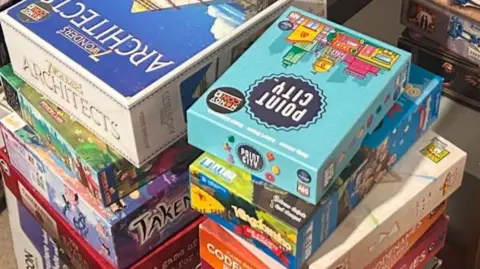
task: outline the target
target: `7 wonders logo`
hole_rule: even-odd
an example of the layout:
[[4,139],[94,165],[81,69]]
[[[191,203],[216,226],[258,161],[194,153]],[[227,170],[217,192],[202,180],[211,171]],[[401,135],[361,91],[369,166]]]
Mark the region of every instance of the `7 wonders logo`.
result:
[[269,128],[288,131],[293,130],[298,130],[302,128],[306,128],[320,118],[325,111],[326,103],[326,98],[323,94],[322,90],[310,80],[297,76],[289,74],[281,74],[262,78],[258,80],[250,86],[247,92],[247,101],[248,105],[247,110],[251,117],[259,123]]

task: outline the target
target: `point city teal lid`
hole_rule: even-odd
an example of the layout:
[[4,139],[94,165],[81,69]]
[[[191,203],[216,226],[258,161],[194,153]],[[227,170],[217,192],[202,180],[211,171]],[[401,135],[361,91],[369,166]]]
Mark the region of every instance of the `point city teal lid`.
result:
[[229,0],[41,0],[27,0],[8,10],[8,15],[39,37],[97,77],[124,97],[132,97],[157,80],[165,76],[190,58],[230,32],[245,21],[252,6],[246,6],[245,1]]

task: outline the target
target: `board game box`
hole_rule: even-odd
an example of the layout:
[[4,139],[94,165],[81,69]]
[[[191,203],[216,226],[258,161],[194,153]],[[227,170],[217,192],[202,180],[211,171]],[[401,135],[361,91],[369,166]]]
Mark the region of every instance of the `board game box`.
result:
[[[74,264],[80,269],[116,269],[103,256],[88,243],[85,238],[77,233],[72,226],[63,219],[63,217],[50,206],[47,200],[35,190],[28,182],[10,163],[5,148],[0,151],[0,161],[2,174],[5,179],[5,183],[8,192],[14,195],[16,200],[22,204],[43,227],[51,237],[55,239],[57,243]],[[201,217],[187,226],[158,247],[154,249],[147,255],[138,260],[128,269],[146,269],[161,268],[168,269],[193,268],[200,262],[199,251],[199,235],[198,231],[200,223],[204,221],[205,217]]]
[[283,265],[257,248],[253,245],[209,219],[208,219],[200,225],[200,254],[202,261],[202,269],[207,268],[231,268],[254,269],[286,269]]
[[143,165],[186,133],[185,111],[217,78],[259,33],[277,17],[294,0],[255,0],[251,1],[237,0],[117,0],[113,1],[83,0],[68,1],[62,0],[26,0],[4,12],[0,17],[14,72],[66,112],[72,115],[80,122],[136,166]]
[[299,268],[304,262],[334,230],[361,200],[396,161],[400,159],[437,118],[441,92],[442,78],[415,66],[411,66],[410,81],[405,91],[375,131],[366,137],[362,147],[351,162],[336,180],[332,188],[318,205],[313,205],[273,185],[226,161],[207,153],[200,156],[190,167],[192,208],[207,216],[250,241],[289,268]]
[[401,20],[404,25],[418,33],[436,42],[448,50],[478,65],[480,64],[480,8],[471,6],[462,6],[463,0],[403,0]]
[[475,110],[480,111],[480,72],[477,66],[467,61],[448,52],[448,51],[437,46],[431,41],[413,32],[405,30],[399,38],[398,43],[399,47],[412,53],[412,62],[443,77],[444,79],[443,90],[444,94],[456,101]]
[[441,216],[441,218],[435,222],[430,229],[408,252],[396,265],[390,268],[395,269],[405,269],[424,268],[428,261],[434,258],[437,253],[443,248],[446,242],[446,237],[448,226],[448,216]]
[[[17,201],[14,195],[7,191],[8,207],[10,227],[13,239],[13,248],[18,268],[35,269],[47,269],[60,268],[62,269],[75,268],[71,260],[57,244],[56,239],[52,237],[43,229],[42,224],[38,222],[22,204]],[[80,269],[85,268],[80,266]]]
[[310,269],[336,269],[341,268],[362,269],[370,263],[393,244],[412,227],[444,201],[456,190],[461,186],[467,156],[465,152],[429,129],[410,149],[403,158],[399,160],[383,178],[337,228],[334,232],[311,257],[308,262]]
[[187,112],[188,120],[188,139],[190,144],[238,166],[267,181],[313,204],[319,201],[359,149],[365,136],[373,131],[400,96],[407,84],[410,66],[410,54],[390,45],[295,8],[291,6],[209,89]]
[[407,254],[414,245],[422,238],[436,221],[442,217],[446,210],[446,201],[440,205],[407,231],[404,235],[393,244],[364,269],[390,269],[401,260],[403,256]]
[[82,235],[95,248],[114,265],[124,269],[174,234],[179,231],[199,215],[196,211],[191,210],[188,189],[188,167],[182,164],[158,176],[153,180],[106,208],[96,199],[92,196],[84,185],[62,168],[63,163],[52,153],[50,149],[15,112],[1,120],[2,132],[12,165],[49,201],[50,205]]
[[3,79],[3,83],[7,84],[6,91],[16,89],[17,92],[9,93],[10,96],[18,95],[18,101],[14,101],[19,104],[22,117],[49,148],[63,163],[65,168],[89,189],[93,196],[97,198],[106,206],[112,204],[173,167],[183,163],[190,164],[201,152],[190,146],[184,137],[154,158],[151,162],[138,169],[80,123],[55,105],[26,83],[19,83],[19,78],[13,72],[11,65],[0,68],[0,74]]

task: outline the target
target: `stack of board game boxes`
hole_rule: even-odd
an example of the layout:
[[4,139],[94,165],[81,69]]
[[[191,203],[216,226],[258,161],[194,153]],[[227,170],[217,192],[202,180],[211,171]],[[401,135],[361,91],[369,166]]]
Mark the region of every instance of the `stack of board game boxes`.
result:
[[403,0],[401,21],[407,28],[400,37],[398,43],[400,47],[413,53],[413,62],[445,78],[443,92],[453,99],[480,112],[480,73],[479,69],[480,61],[480,1],[476,0]]
[[[12,225],[17,225],[14,236],[23,239],[16,241],[17,259],[20,268],[34,260],[37,265],[86,268],[195,268],[200,262],[198,255],[198,226],[202,219],[199,213],[190,209],[189,180],[189,166],[201,152],[188,144],[186,138],[186,110],[231,64],[259,34],[294,1],[290,0],[271,1],[267,0],[242,1],[220,0],[187,1],[129,0],[103,1],[89,0],[25,0],[1,13],[0,18],[11,63],[2,67],[0,71],[7,102],[14,112],[1,119],[1,130],[5,145],[1,160],[7,193]],[[295,3],[324,16],[324,1],[311,2],[299,0]]]
[[187,111],[188,143],[204,151],[190,167],[191,207],[209,218],[200,225],[200,255],[203,268],[308,268],[323,269],[408,268],[421,266],[443,246],[448,222],[445,212],[445,199],[460,186],[467,153],[427,129],[438,116],[443,79],[412,64],[410,54],[395,47],[290,6]]

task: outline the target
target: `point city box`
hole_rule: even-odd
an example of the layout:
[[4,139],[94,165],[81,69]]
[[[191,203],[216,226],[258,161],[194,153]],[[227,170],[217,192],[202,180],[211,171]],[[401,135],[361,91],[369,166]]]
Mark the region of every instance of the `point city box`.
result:
[[274,20],[293,0],[277,1],[271,5],[268,0],[245,1],[241,0],[176,0],[172,1],[152,0],[121,0],[109,1],[87,0],[25,0],[0,15],[1,23],[15,73],[65,111],[73,116],[80,122],[136,166],[141,166],[183,136],[186,132],[185,111],[198,97],[232,62],[261,30]]
[[399,262],[392,267],[392,269],[399,269],[422,268],[432,259],[434,258],[445,245],[449,220],[447,216],[442,216],[430,229],[407,253]]
[[412,62],[437,74],[444,78],[443,93],[452,99],[475,110],[480,111],[480,72],[478,66],[443,49],[439,48],[437,44],[414,32],[405,30],[399,38],[398,43],[399,47],[412,53]]
[[187,144],[186,137],[181,139],[157,156],[150,162],[141,168],[137,168],[77,121],[26,83],[18,83],[19,78],[13,73],[11,65],[0,68],[0,74],[3,78],[2,83],[7,84],[6,91],[10,91],[16,87],[16,92],[9,93],[10,97],[17,94],[18,98],[11,105],[19,104],[20,108],[15,109],[22,117],[49,148],[63,163],[68,172],[84,184],[93,196],[101,201],[103,205],[107,206],[117,201],[166,171],[185,162],[190,163],[193,158],[199,155],[199,151]]
[[190,144],[241,167],[255,175],[313,204],[318,202],[359,149],[364,137],[373,130],[402,93],[407,83],[410,66],[410,54],[390,45],[295,8],[291,6],[210,88],[187,112],[188,138]]
[[349,165],[335,181],[334,185],[318,205],[313,205],[271,184],[228,162],[207,153],[202,154],[190,167],[191,195],[192,208],[208,217],[247,240],[288,268],[299,268],[309,257],[358,204],[396,161],[400,159],[437,118],[439,101],[441,96],[441,78],[418,67],[412,65],[410,81],[405,91],[375,131],[366,137],[362,147]]
[[336,269],[340,268],[363,269],[389,248],[421,220],[433,212],[461,186],[467,155],[464,151],[431,130],[427,130],[402,158],[385,174],[382,179],[337,228],[307,262],[309,269]]
[[[49,236],[53,237],[56,243],[70,259],[77,269],[113,269],[117,268],[110,264],[101,256],[99,252],[90,245],[83,236],[79,235],[70,224],[66,222],[60,214],[53,209],[41,194],[34,189],[22,175],[11,165],[5,149],[0,149],[0,158],[1,168],[9,198],[9,202],[16,201],[27,209],[43,227]],[[199,225],[204,221],[205,217],[201,217],[191,223],[159,246],[155,248],[148,254],[137,261],[128,269],[150,269],[159,268],[166,269],[193,268],[200,263],[199,250]]]
[[2,132],[12,165],[20,172],[65,220],[110,262],[117,267],[124,268],[130,265],[184,227],[199,215],[190,208],[190,199],[188,191],[188,170],[186,166],[176,167],[158,176],[153,180],[106,208],[90,194],[86,187],[77,179],[68,174],[68,169],[64,169],[64,164],[52,153],[50,149],[15,112],[1,120]]
[[404,25],[427,38],[432,40],[442,46],[442,50],[448,50],[480,66],[480,6],[462,6],[462,0],[403,0],[401,20]]
[[[14,195],[7,191],[10,228],[12,233],[13,243],[13,248],[18,268],[35,269],[45,269],[62,268],[60,269],[76,268],[66,254],[56,243],[56,239],[50,236],[42,226],[23,205],[18,202]],[[83,267],[77,267],[83,269]]]

